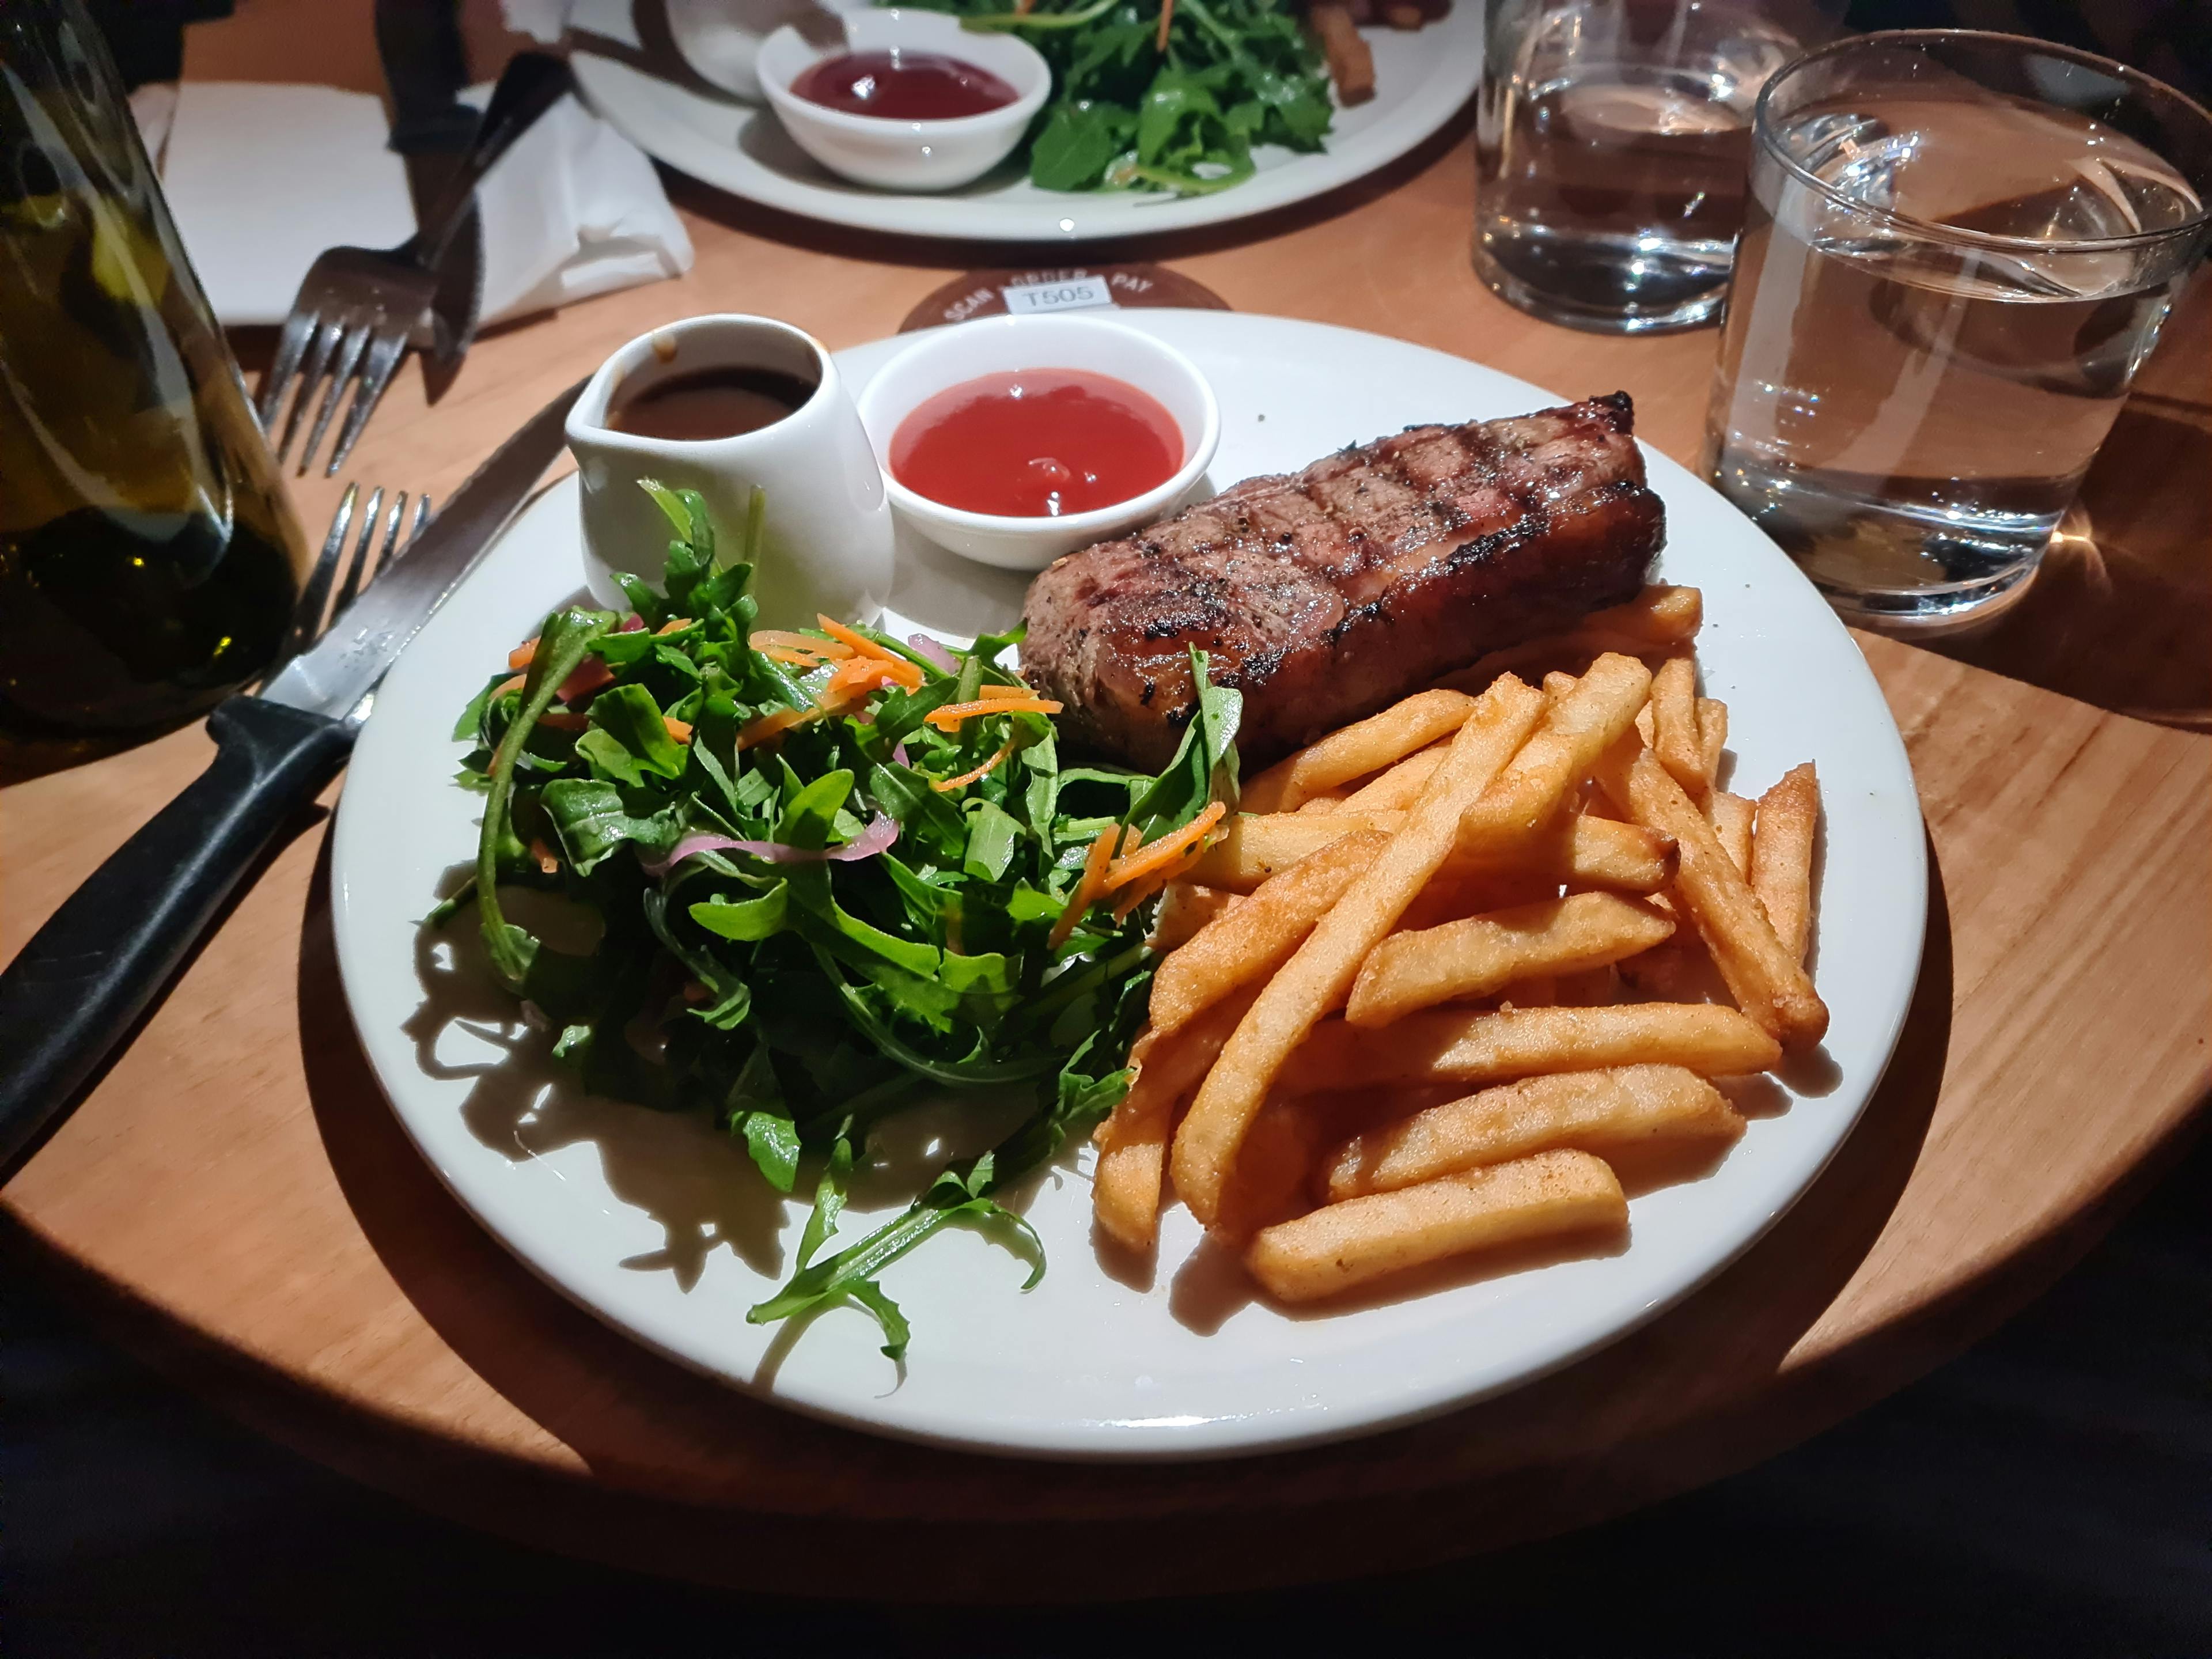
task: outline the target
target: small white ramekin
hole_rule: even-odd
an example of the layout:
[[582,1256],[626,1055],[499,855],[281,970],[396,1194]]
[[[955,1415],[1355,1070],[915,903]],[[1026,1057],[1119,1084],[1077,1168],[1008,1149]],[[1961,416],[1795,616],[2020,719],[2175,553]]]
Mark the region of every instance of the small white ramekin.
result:
[[[1009,569],[1039,570],[1061,555],[1157,520],[1183,502],[1199,486],[1218,445],[1221,422],[1217,398],[1204,376],[1184,354],[1136,330],[1093,317],[997,316],[927,331],[876,373],[858,397],[860,419],[884,469],[888,495],[896,512],[926,538],[965,557]],[[1052,368],[1085,370],[1120,379],[1159,401],[1182,434],[1182,464],[1170,479],[1142,495],[1109,507],[1056,517],[1009,517],[966,511],[935,501],[903,485],[890,470],[891,441],[904,418],[933,396],[976,378],[1001,372]]]
[[975,115],[943,119],[904,119],[847,113],[799,98],[791,88],[801,74],[827,55],[788,26],[774,32],[760,46],[755,69],[763,93],[795,143],[822,166],[857,182],[887,190],[924,191],[953,189],[988,173],[1011,153],[1051,92],[1051,71],[1045,59],[1029,44],[1005,33],[965,31],[956,18],[941,12],[873,9],[845,14],[848,52],[905,50],[942,53],[992,72],[1012,86],[1018,95],[1012,104]]

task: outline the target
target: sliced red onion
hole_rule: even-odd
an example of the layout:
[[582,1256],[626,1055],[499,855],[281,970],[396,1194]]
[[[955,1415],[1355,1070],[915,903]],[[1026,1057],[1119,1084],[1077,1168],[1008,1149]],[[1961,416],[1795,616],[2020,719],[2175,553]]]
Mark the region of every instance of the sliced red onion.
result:
[[641,630],[647,625],[640,614],[633,612],[629,614],[625,620],[621,623],[617,631],[624,633]]
[[957,674],[959,671],[959,664],[942,643],[924,633],[916,632],[909,635],[907,642],[942,671],[949,674]]
[[705,851],[738,851],[769,862],[781,864],[827,861],[855,861],[882,854],[896,842],[899,831],[896,821],[879,811],[858,838],[841,847],[809,850],[773,842],[735,839],[712,834],[695,834],[681,838],[664,860],[640,860],[643,872],[657,879],[689,858]]
[[902,739],[895,744],[891,757],[901,766],[910,766],[911,764],[905,745]]

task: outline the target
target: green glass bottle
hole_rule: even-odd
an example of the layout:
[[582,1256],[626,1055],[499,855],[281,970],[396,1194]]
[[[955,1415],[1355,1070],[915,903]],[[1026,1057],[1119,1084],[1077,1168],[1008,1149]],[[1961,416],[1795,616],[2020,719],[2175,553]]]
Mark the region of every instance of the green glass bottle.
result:
[[0,748],[15,754],[56,742],[149,733],[199,714],[270,665],[289,624],[306,568],[306,548],[232,356],[187,262],[103,42],[77,0],[7,0],[0,7]]

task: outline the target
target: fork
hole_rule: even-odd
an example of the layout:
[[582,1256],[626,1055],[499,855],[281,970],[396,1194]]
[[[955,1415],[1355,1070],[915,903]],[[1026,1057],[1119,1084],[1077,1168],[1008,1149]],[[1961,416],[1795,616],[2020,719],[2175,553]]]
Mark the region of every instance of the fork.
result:
[[298,291],[259,391],[258,416],[264,432],[272,432],[290,394],[290,406],[275,454],[281,465],[313,404],[315,414],[298,463],[297,476],[306,475],[349,382],[356,390],[328,460],[325,476],[335,476],[380,401],[409,344],[458,354],[464,343],[440,341],[430,315],[441,264],[465,220],[477,184],[520,135],[571,88],[566,63],[543,53],[521,53],[508,64],[478,125],[475,137],[422,231],[395,248],[381,250],[342,246],[327,250],[315,259]]
[[406,551],[429,520],[432,498],[425,492],[416,496],[412,523],[401,533],[407,517],[408,491],[394,491],[388,515],[384,516],[381,545],[375,545],[386,493],[381,486],[372,489],[362,514],[358,538],[349,538],[362,487],[357,483],[348,484],[336,509],[324,544],[302,592],[287,635],[271,672],[320,637],[326,625],[360,594],[374,574]]

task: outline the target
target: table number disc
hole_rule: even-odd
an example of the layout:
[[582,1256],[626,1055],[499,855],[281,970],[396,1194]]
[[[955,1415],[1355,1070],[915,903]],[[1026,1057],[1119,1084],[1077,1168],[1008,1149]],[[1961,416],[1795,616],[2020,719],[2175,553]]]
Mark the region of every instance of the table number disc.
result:
[[971,271],[938,289],[915,307],[901,325],[902,332],[1002,314],[1036,315],[1094,309],[1161,307],[1231,310],[1229,304],[1209,289],[1177,272],[1151,263],[1022,270],[984,270]]

